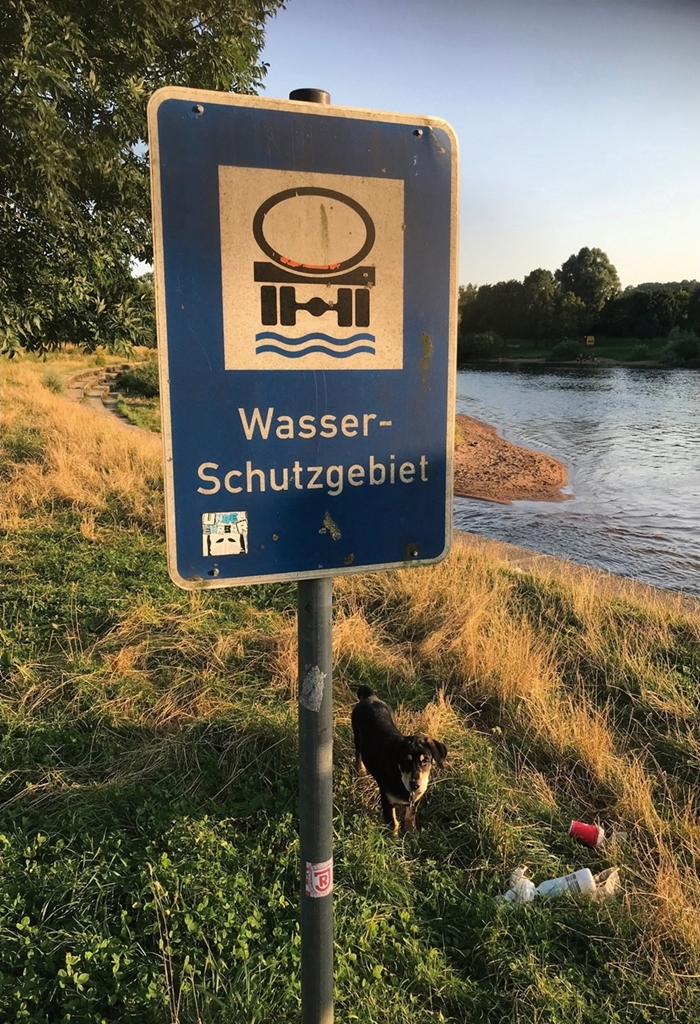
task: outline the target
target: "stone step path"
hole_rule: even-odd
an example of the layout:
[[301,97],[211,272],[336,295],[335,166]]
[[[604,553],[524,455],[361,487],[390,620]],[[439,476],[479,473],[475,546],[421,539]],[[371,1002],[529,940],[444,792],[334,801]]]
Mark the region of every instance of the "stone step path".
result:
[[120,372],[130,368],[130,364],[122,364],[117,366],[101,367],[80,371],[67,378],[65,386],[65,394],[67,398],[87,406],[100,415],[114,416],[126,429],[147,434],[151,433],[131,423],[117,411],[117,406],[122,394],[112,389]]

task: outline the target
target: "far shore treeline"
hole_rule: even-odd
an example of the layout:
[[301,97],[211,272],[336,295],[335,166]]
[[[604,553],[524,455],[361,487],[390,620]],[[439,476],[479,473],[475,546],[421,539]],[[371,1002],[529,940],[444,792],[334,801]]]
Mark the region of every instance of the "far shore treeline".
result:
[[533,270],[521,281],[512,279],[478,287],[471,284],[459,288],[459,361],[495,359],[507,353],[513,342],[525,342],[525,348],[549,350],[561,359],[575,358],[584,336],[602,336],[607,339],[638,340],[641,344],[630,346],[627,355],[632,361],[648,358],[651,353],[646,341],[662,338],[668,342],[659,354],[667,364],[700,366],[700,283],[696,280],[663,283],[651,282],[621,289],[617,272],[604,251],[596,248],[582,248],[553,273],[541,268]]

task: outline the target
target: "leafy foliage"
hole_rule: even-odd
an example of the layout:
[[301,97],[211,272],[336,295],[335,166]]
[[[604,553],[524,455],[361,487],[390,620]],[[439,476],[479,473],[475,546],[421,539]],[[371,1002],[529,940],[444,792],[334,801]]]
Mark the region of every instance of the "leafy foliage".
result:
[[140,395],[146,397],[156,397],[159,393],[159,387],[158,364],[153,358],[144,363],[133,366],[119,372],[115,382],[117,388],[125,391],[129,394]]
[[523,281],[512,280],[479,287],[469,285],[460,289],[460,339],[493,331],[505,339],[525,338],[546,342],[581,333],[588,329],[591,318],[584,300],[572,291],[563,288],[556,275],[539,267],[527,275]]
[[503,340],[496,332],[488,331],[480,334],[467,334],[460,337],[458,347],[458,359],[462,361],[495,359],[503,352]]
[[554,275],[561,285],[564,292],[573,294],[581,299],[590,313],[594,313],[601,309],[607,300],[619,293],[620,284],[617,272],[607,256],[601,249],[584,247],[578,253],[571,256]]
[[625,288],[623,294],[629,293],[635,291],[645,291],[649,292],[658,291],[692,291],[700,286],[700,282],[695,279],[683,279],[682,281],[664,282],[646,282]]
[[567,339],[556,345],[549,353],[548,358],[551,361],[568,361],[580,359],[583,353],[582,347],[580,343],[571,339]]
[[668,344],[662,355],[662,360],[670,365],[679,365],[689,367],[700,367],[700,340],[694,331],[683,331],[675,327],[669,334]]
[[[700,285],[695,281],[671,282],[667,284],[646,284],[620,292],[617,272],[605,253],[598,249],[584,248],[569,258],[554,274],[542,268],[534,269],[522,281],[512,280],[479,287],[469,284],[459,289],[459,354],[462,359],[493,359],[493,347],[478,352],[480,345],[472,339],[494,333],[505,339],[525,339],[547,347],[553,342],[588,334],[613,338],[665,339],[673,330],[700,333]],[[670,347],[666,354],[666,362],[692,366],[692,344],[686,356]],[[627,354],[623,358],[642,359],[646,356]]]
[[690,288],[625,289],[623,294],[608,301],[596,318],[595,331],[611,337],[637,337],[642,339],[666,337],[674,328],[700,330],[700,284]]
[[264,20],[280,6],[281,0],[115,0],[103,4],[85,0],[6,0],[0,7],[0,236],[0,347],[11,354],[19,345],[39,353],[71,341],[91,350],[102,344],[118,351],[152,336],[152,294],[131,277],[132,260],[151,260],[148,160],[145,141],[145,107],[150,94],[161,85],[175,84],[230,91],[255,91],[266,69],[259,63]]

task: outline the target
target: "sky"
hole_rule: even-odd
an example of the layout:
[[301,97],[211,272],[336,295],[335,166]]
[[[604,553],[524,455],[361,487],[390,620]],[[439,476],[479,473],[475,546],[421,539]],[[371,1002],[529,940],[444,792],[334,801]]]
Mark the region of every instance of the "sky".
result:
[[602,248],[616,267],[623,287],[644,282],[700,279],[700,0],[287,0],[287,6],[267,23],[263,59],[269,66],[262,95],[286,98],[293,88],[325,88],[337,105],[442,117],[454,127],[460,144],[460,283],[483,284],[523,277],[538,266],[553,271],[583,246]]

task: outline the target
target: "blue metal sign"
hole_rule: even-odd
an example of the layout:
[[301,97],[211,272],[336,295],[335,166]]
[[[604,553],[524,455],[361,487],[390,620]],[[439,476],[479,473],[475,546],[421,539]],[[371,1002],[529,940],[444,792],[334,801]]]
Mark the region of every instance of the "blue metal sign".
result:
[[170,574],[176,584],[188,589],[327,575],[434,562],[446,556],[451,540],[456,312],[456,139],[443,120],[169,87],[154,94],[149,107],[156,282]]

